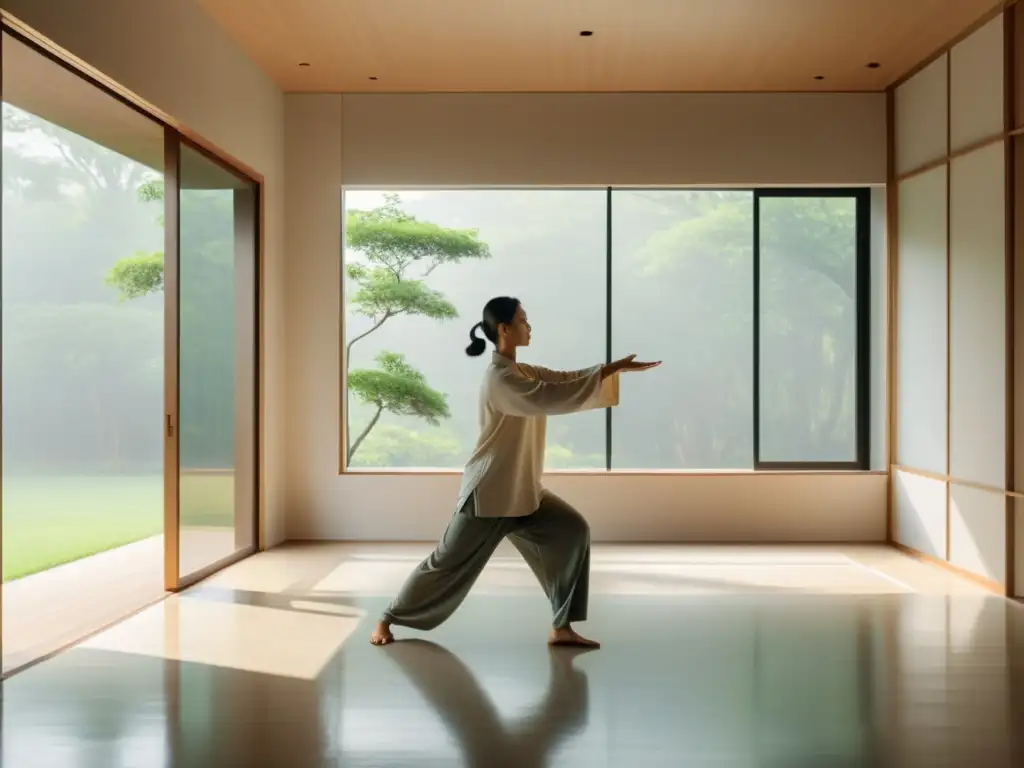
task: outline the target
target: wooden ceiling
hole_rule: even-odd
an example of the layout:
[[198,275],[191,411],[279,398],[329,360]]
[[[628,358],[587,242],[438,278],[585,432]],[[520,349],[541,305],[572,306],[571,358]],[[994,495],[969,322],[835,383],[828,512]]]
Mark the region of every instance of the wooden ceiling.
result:
[[[198,0],[210,14],[284,90],[292,92],[417,92],[868,91],[882,90],[998,4],[995,0]],[[581,30],[592,30],[592,37],[580,37]]]

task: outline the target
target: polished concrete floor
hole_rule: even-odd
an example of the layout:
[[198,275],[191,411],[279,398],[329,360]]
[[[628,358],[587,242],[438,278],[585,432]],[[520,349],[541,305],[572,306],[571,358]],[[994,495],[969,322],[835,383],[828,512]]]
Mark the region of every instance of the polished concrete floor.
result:
[[169,598],[65,653],[3,682],[0,760],[5,768],[27,766],[473,766],[492,768],[546,766],[840,766],[1024,766],[1024,610],[968,583],[882,548],[598,547],[594,552],[591,620],[580,627],[605,642],[601,650],[584,654],[545,648],[546,603],[514,551],[502,549],[456,617],[432,634],[400,633],[406,640],[381,650],[365,642],[373,618],[424,550],[423,546],[311,545],[283,547],[245,561],[180,596]]
[[[165,594],[163,567],[164,539],[162,534],[96,554],[3,584],[2,619],[2,672],[7,674],[63,648],[163,598]],[[180,533],[181,571],[185,574],[195,572],[230,555],[235,549],[235,536],[232,528],[186,527]]]

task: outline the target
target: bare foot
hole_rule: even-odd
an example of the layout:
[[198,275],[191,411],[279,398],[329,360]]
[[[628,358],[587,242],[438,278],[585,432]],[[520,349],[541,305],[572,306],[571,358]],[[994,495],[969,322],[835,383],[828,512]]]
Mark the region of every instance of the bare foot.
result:
[[564,646],[588,648],[600,648],[600,643],[596,641],[588,639],[578,634],[570,627],[554,628],[549,636],[548,643],[551,646]]
[[390,629],[390,623],[382,620],[375,627],[371,635],[370,642],[374,645],[383,646],[392,643],[395,639]]

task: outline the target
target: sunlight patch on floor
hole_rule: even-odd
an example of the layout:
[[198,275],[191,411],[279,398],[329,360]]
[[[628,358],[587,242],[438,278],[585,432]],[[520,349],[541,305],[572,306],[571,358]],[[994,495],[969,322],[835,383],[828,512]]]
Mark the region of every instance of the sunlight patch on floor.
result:
[[[754,550],[732,551],[716,548],[709,552],[652,547],[642,551],[636,548],[600,547],[594,553],[591,569],[591,590],[593,594],[677,594],[682,595],[728,593],[739,594],[773,592],[784,594],[898,594],[914,591],[906,582],[839,552]],[[397,552],[383,548],[379,555],[367,551],[339,556],[340,562],[312,587],[313,594],[382,595],[396,591],[424,554],[415,551]],[[536,590],[536,580],[522,559],[513,551],[501,553],[492,558],[474,588],[475,593],[493,594],[509,590]]]
[[193,598],[187,594],[169,599],[144,611],[135,617],[82,643],[81,648],[134,654],[307,680],[314,680],[363,619],[365,613],[357,609],[326,604],[306,609],[299,600],[281,608]]

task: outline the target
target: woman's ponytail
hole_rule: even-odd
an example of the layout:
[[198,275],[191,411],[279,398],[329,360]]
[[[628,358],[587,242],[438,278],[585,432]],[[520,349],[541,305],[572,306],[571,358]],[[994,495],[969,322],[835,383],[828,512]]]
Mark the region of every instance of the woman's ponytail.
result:
[[[470,356],[481,356],[486,350],[488,340],[497,346],[498,342],[498,330],[500,325],[510,325],[514,322],[520,303],[517,299],[509,297],[497,297],[492,299],[485,305],[482,313],[483,321],[474,325],[470,332],[471,343],[466,349],[466,353]],[[482,330],[485,338],[480,338],[477,334],[477,329]]]
[[472,327],[469,335],[472,342],[466,347],[466,354],[474,357],[482,355],[486,350],[486,341],[477,335],[476,330],[482,327],[482,323],[478,323]]

